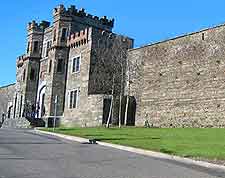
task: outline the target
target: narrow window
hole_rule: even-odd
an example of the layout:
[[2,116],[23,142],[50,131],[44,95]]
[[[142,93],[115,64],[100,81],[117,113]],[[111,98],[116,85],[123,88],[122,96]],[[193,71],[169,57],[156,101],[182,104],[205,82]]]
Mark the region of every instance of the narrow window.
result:
[[53,41],[56,41],[56,30],[54,30],[53,35]]
[[202,33],[202,40],[205,40],[205,35],[206,34]]
[[50,60],[49,65],[49,73],[51,73],[52,67],[52,60]]
[[31,69],[30,74],[30,80],[35,80],[35,71],[32,67]]
[[69,103],[69,107],[70,109],[75,108],[77,108],[78,104],[78,92],[79,94],[78,90],[74,90],[70,92]]
[[38,44],[39,46],[38,41],[35,41],[34,44],[34,48],[33,52],[37,53],[39,51],[39,47]]
[[29,53],[30,46],[30,42],[28,42],[27,47],[27,53]]
[[67,36],[67,30],[68,29],[64,28],[63,27],[61,37],[61,41],[65,41]]
[[57,72],[63,72],[63,67],[64,67],[63,63],[64,63],[63,59],[58,59]]
[[41,108],[41,116],[42,118],[45,114],[45,108],[44,104],[45,100],[45,94],[42,95]]
[[47,45],[45,57],[48,57],[48,54],[50,43],[48,40]]
[[19,116],[20,118],[22,115],[22,109],[23,99],[23,95],[21,95],[20,102]]
[[72,73],[77,72],[81,71],[80,70],[80,57],[77,57],[73,59],[72,69]]
[[26,75],[26,69],[24,69],[23,74],[23,81],[25,81]]
[[76,90],[74,91],[73,104],[73,108],[77,108],[77,99],[78,91]]
[[74,93],[73,95],[74,91],[72,91],[71,90],[70,95],[69,108],[72,109],[73,103],[73,97]]
[[16,116],[16,112],[17,104],[17,96],[16,94],[14,105],[14,109],[13,118],[17,117]]

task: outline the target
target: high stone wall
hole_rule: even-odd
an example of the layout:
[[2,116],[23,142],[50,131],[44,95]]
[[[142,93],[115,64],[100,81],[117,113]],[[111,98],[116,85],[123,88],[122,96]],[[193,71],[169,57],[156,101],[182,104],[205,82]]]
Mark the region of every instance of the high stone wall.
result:
[[144,125],[144,122],[147,120],[156,127],[225,127],[225,25],[220,26],[185,36],[137,49],[130,50],[128,59],[130,64],[130,95],[135,96],[137,105],[136,118],[136,125]]

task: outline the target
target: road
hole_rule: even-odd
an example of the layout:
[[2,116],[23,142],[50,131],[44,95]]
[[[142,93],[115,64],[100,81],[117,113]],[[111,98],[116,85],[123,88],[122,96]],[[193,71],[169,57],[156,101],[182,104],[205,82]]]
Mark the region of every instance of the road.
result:
[[34,130],[20,130],[0,129],[0,178],[206,178],[225,177],[225,173],[221,172],[218,170],[213,170],[197,167],[188,166],[177,162],[161,160],[136,154],[124,151],[96,145],[85,144],[72,142],[51,136],[35,134]]

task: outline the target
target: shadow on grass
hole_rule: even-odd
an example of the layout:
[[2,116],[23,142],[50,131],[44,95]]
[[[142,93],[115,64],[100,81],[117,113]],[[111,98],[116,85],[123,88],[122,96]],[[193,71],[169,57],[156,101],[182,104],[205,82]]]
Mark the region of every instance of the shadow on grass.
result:
[[170,154],[174,154],[175,152],[171,150],[169,150],[165,148],[161,148],[159,151],[163,153]]
[[[144,137],[140,138],[134,138],[120,137],[114,138],[110,137],[112,138],[108,137],[104,137],[98,138],[98,136],[100,135],[84,135],[87,136],[91,136],[93,139],[94,137],[96,141],[106,141],[121,140],[160,140],[160,138],[156,137],[146,137],[142,138]],[[96,136],[97,138],[95,138]]]

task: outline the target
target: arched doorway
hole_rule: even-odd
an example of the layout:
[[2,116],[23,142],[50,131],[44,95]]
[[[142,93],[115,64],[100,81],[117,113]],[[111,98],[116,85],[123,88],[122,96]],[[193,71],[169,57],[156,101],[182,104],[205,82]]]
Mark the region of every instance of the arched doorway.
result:
[[42,85],[39,86],[37,98],[37,102],[36,106],[37,108],[37,112],[36,117],[39,118],[43,117],[45,113],[45,105],[44,107],[45,99],[45,93],[46,85],[44,81],[42,84]]

